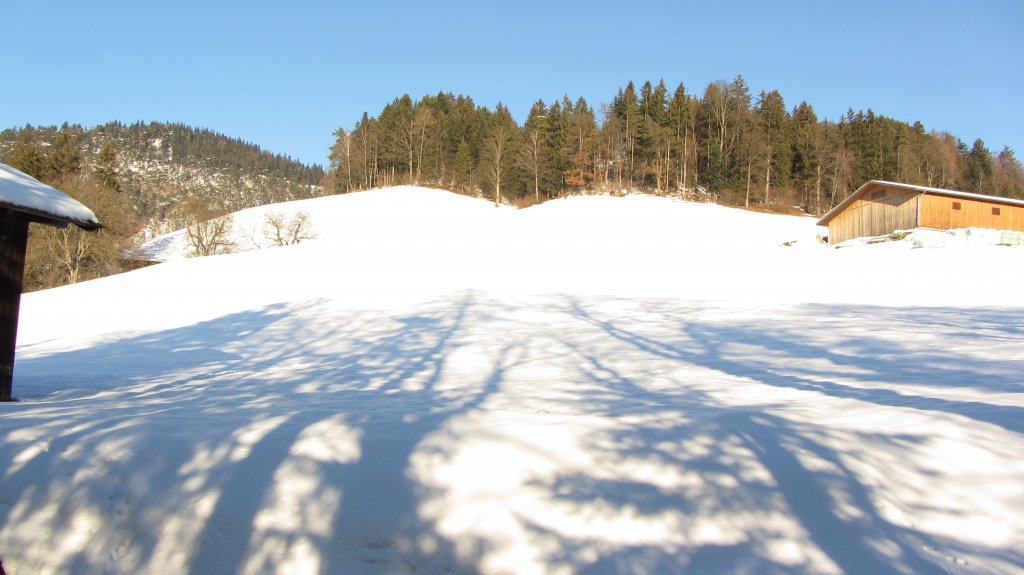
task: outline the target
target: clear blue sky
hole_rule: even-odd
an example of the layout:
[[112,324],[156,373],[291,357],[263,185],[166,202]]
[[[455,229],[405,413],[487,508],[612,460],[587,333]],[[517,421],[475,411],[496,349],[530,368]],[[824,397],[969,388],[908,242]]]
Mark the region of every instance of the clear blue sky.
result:
[[1007,144],[1024,160],[1024,0],[689,1],[561,2],[556,0],[420,2],[154,0],[108,1],[2,0],[0,44],[8,70],[0,84],[0,128],[68,122],[91,126],[114,120],[179,122],[220,132],[309,163],[324,164],[336,127],[350,128],[365,111],[375,116],[392,99],[408,92],[414,98],[443,91],[461,93],[490,108],[502,100],[521,123],[533,101],[582,96],[597,109],[629,81],[665,80],[671,89],[680,82],[700,96],[708,83],[742,74],[753,91],[779,89],[790,108],[806,99],[822,118],[835,120],[848,109],[874,109],[876,113],[950,132],[970,144],[978,137],[996,154]]

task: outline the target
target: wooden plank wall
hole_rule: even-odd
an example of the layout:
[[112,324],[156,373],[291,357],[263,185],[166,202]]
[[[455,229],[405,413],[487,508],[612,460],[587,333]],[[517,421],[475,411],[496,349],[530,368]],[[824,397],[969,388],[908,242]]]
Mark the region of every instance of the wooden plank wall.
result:
[[[1020,231],[1024,231],[1024,207],[1000,204],[977,200],[956,198],[929,194],[921,196],[920,226],[939,229],[948,229],[974,227]],[[953,209],[953,203],[958,203],[961,209]],[[993,208],[998,209],[999,215],[993,214]]]
[[13,374],[19,311],[29,224],[29,220],[24,214],[0,208],[0,401],[10,401],[12,397]]
[[[898,230],[912,229],[917,226],[918,203],[916,199],[920,192],[907,190],[889,189],[882,187],[876,187],[866,191],[862,196],[853,202],[829,222],[829,243],[833,244],[859,237],[881,236]],[[883,191],[885,196],[872,199],[873,195]]]

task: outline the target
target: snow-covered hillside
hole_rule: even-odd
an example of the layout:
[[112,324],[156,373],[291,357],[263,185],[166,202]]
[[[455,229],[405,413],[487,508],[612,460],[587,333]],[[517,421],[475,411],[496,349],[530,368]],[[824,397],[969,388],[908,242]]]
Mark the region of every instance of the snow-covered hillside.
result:
[[112,122],[94,127],[71,126],[28,126],[0,131],[0,157],[5,157],[16,148],[18,141],[33,142],[39,154],[45,155],[48,149],[58,142],[59,134],[66,133],[74,139],[81,162],[82,173],[92,173],[101,149],[108,144],[114,148],[118,183],[135,212],[155,229],[165,224],[165,211],[189,196],[201,198],[214,209],[237,209],[270,202],[312,197],[320,192],[323,170],[318,166],[306,166],[290,158],[261,150],[258,146],[205,129],[195,128],[181,124],[154,122],[138,122],[128,125]]
[[[913,250],[909,241],[835,249],[816,244],[814,221],[651,197],[574,197],[518,211],[436,190],[397,188],[277,205],[268,210],[309,212],[317,239],[290,246],[207,258],[181,259],[127,274],[23,296],[14,392],[21,402],[0,405],[0,551],[7,573],[515,573],[1019,573],[1024,561],[1024,385],[1024,248],[982,245]],[[263,220],[259,209],[236,214],[236,230]]]

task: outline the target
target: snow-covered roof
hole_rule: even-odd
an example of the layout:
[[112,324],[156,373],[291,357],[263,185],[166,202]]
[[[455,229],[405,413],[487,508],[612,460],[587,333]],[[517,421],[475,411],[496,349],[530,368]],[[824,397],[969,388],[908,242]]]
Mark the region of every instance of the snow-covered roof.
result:
[[983,201],[1024,207],[1024,200],[978,194],[953,190],[879,180],[870,180],[827,213],[818,221],[816,225],[824,226],[850,204],[860,197],[870,188],[876,185],[919,192],[925,194],[931,194],[973,200]]
[[89,208],[60,191],[37,180],[10,166],[0,163],[0,207],[29,214],[47,223],[74,224],[84,229],[91,230],[101,227],[97,217]]

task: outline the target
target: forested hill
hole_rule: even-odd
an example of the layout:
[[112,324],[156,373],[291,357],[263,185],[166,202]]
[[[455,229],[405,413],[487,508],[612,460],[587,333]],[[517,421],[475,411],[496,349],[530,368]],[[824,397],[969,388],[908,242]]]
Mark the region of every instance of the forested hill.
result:
[[604,103],[568,98],[534,104],[521,126],[501,103],[493,110],[476,105],[469,96],[441,93],[415,100],[404,94],[374,116],[366,113],[349,129],[338,129],[324,188],[337,193],[396,183],[413,182],[491,196],[498,187],[504,200],[521,204],[584,191],[639,191],[700,196],[734,204],[763,205],[784,209],[797,206],[815,214],[826,211],[868,180],[879,179],[1011,197],[1024,197],[1024,170],[1011,149],[996,143],[992,150],[980,139],[968,144],[938,127],[884,116],[871,111],[850,111],[834,120],[821,119],[810,101],[786,101],[778,90],[753,93],[740,75],[730,82],[719,80],[694,93],[681,84],[673,89],[662,83],[627,84]]
[[12,128],[0,132],[0,159],[43,180],[48,180],[57,159],[58,138],[70,138],[78,154],[79,169],[91,171],[104,144],[111,143],[116,158],[115,163],[119,184],[139,220],[162,220],[173,205],[189,196],[199,196],[214,210],[232,211],[269,203],[311,197],[319,194],[323,170],[319,165],[307,166],[289,157],[264,151],[255,145],[208,130],[195,128],[180,124],[155,123],[136,123],[129,125],[114,122],[91,128],[76,125]]

